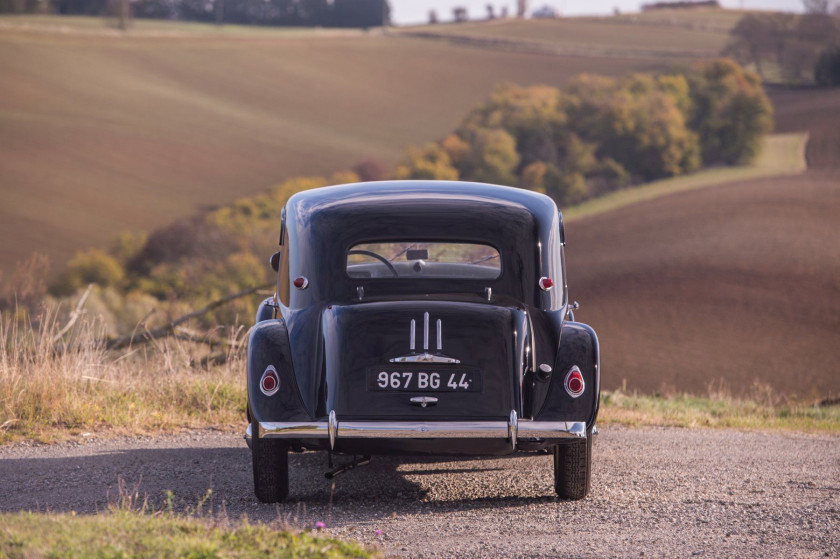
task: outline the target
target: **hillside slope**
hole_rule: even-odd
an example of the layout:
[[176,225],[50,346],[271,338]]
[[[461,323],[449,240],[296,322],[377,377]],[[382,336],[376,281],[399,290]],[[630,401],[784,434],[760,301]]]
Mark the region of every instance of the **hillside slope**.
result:
[[712,384],[721,382],[738,395],[748,391],[757,379],[780,392],[816,398],[840,394],[840,374],[836,344],[840,336],[840,230],[840,172],[811,171],[802,176],[755,180],[670,196],[568,224],[567,231],[570,296],[583,304],[577,318],[593,325],[601,336],[605,388],[617,388],[626,380],[628,387],[648,391],[675,389],[704,394]]
[[15,28],[15,18],[0,18],[0,146],[0,236],[8,241],[0,248],[0,269],[7,270],[35,249],[50,254],[57,269],[76,249],[103,244],[124,229],[150,229],[206,207],[254,194],[290,176],[310,174],[327,175],[371,156],[393,165],[408,145],[436,139],[453,128],[465,113],[502,82],[560,85],[579,72],[614,74],[660,68],[674,60],[553,56],[497,51],[377,34],[228,29],[205,26],[191,34],[189,24],[146,23],[125,37],[82,18],[28,18]]

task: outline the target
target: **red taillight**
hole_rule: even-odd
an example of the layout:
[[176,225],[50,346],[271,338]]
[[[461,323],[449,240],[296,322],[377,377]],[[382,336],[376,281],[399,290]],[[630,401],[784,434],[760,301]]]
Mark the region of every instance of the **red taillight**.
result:
[[548,291],[554,286],[554,282],[553,279],[546,277],[542,277],[539,281],[539,287],[544,291]]
[[580,371],[578,367],[574,366],[568,373],[565,380],[565,387],[570,396],[575,398],[581,395],[586,387]]
[[277,392],[279,388],[279,378],[275,370],[271,365],[264,372],[260,381],[260,389],[266,396],[270,396]]
[[309,283],[307,278],[305,277],[301,276],[296,278],[293,281],[293,285],[298,289],[305,289],[307,288]]

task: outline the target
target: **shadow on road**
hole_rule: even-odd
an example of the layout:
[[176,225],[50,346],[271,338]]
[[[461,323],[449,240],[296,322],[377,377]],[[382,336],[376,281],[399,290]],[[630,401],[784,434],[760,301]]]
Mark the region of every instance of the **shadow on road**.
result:
[[[167,494],[173,495],[172,503],[177,511],[194,512],[202,501],[201,512],[267,521],[278,520],[294,525],[305,525],[330,519],[334,524],[362,522],[399,512],[476,510],[486,507],[513,507],[554,500],[552,496],[518,497],[509,495],[464,499],[440,490],[441,484],[468,484],[488,477],[515,479],[516,464],[494,458],[491,463],[481,459],[459,460],[448,457],[374,457],[371,463],[330,480],[323,478],[328,464],[326,453],[290,454],[290,495],[287,502],[277,505],[258,503],[253,494],[250,451],[244,447],[139,449],[92,453],[80,456],[0,459],[0,511],[10,512],[23,510],[88,513],[104,511],[128,498],[156,510],[165,509]],[[336,457],[337,464],[349,457]]]

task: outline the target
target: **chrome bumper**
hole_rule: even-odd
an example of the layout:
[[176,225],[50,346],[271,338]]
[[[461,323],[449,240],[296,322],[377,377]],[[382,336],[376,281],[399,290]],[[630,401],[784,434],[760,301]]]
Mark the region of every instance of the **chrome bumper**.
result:
[[[330,448],[334,448],[336,439],[507,439],[514,449],[518,440],[574,438],[585,438],[587,435],[586,422],[548,422],[517,419],[516,411],[512,411],[509,421],[339,421],[332,411],[328,421],[322,421],[298,423],[280,422],[258,422],[259,438],[303,439],[329,438]],[[250,425],[245,436],[246,440],[252,437]]]

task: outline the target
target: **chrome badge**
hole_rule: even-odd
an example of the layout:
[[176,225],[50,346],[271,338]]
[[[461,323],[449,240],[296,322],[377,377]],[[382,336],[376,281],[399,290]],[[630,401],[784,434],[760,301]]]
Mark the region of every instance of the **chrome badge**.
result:
[[438,363],[459,364],[460,360],[449,357],[442,353],[442,323],[441,319],[437,319],[436,324],[436,350],[434,354],[429,353],[429,327],[430,317],[428,312],[424,312],[423,353],[416,353],[416,322],[413,318],[410,322],[410,336],[409,345],[410,353],[404,356],[390,359],[391,363]]

